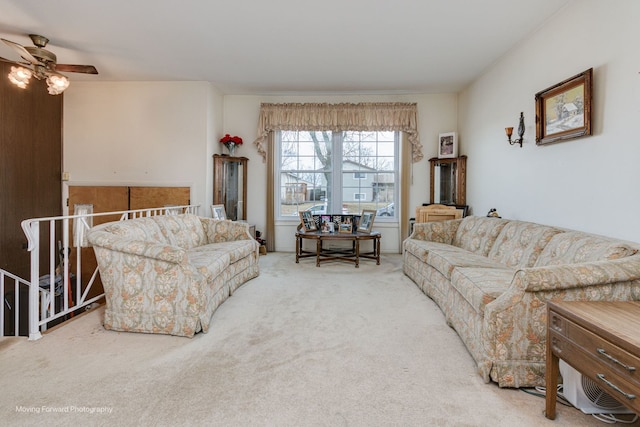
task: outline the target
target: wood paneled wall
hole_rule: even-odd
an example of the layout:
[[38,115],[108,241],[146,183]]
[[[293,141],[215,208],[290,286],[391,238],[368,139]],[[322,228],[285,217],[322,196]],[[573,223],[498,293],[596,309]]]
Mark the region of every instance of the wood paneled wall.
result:
[[[45,82],[32,78],[26,89],[21,89],[9,82],[7,77],[12,64],[0,61],[0,267],[25,279],[29,278],[30,255],[25,249],[26,239],[20,225],[22,220],[37,217],[57,216],[62,214],[62,189],[61,185],[62,163],[62,129],[63,95],[52,96],[48,94]],[[41,263],[47,264],[49,253],[41,253]]]
[[[99,186],[70,186],[68,203],[69,209],[69,214],[74,214],[75,204],[93,204],[93,213],[110,212],[163,207],[167,205],[188,205],[190,201],[190,187],[184,187]],[[81,267],[83,282],[90,277],[96,267],[97,263],[93,249],[89,248],[82,248],[82,263]],[[119,220],[120,215],[96,217],[92,220],[94,226],[102,223]],[[99,278],[88,294],[89,298],[98,295],[104,291]],[[85,288],[85,282],[82,286],[83,293]],[[73,251],[78,250],[73,247]]]

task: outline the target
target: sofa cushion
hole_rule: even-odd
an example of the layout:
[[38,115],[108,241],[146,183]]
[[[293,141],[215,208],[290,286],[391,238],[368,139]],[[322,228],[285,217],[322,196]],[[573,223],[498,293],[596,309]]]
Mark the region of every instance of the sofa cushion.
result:
[[459,267],[474,267],[497,268],[503,268],[503,266],[496,262],[489,259],[485,256],[480,255],[452,246],[442,245],[442,247],[431,247],[427,255],[427,263],[440,272],[445,278],[450,279],[454,268]]
[[202,218],[203,226],[207,239],[207,243],[220,243],[230,241],[243,240],[247,240],[251,238],[248,231],[250,224],[228,220],[215,220],[208,218]]
[[439,242],[442,243],[452,244],[454,238],[462,219],[452,220],[423,223],[414,223],[412,234],[409,238],[418,240]]
[[153,218],[149,217],[150,218],[138,218],[134,220],[120,221],[112,222],[95,227],[95,230],[99,230],[108,232],[127,240],[135,240],[156,243],[171,244],[164,235],[158,225]]
[[496,218],[470,216],[463,219],[457,231],[452,244],[468,251],[487,257],[497,237],[503,228],[509,221],[504,219]]
[[151,217],[155,220],[163,234],[171,245],[178,246],[184,249],[189,249],[203,245],[207,243],[207,236],[200,220],[198,216],[190,214],[182,214],[180,215],[157,216]]
[[206,278],[207,283],[211,283],[213,279],[223,272],[229,264],[230,254],[222,248],[210,248],[207,250],[201,250],[202,248],[191,249],[186,253],[190,264],[201,274]]
[[505,225],[498,236],[489,253],[489,258],[509,267],[529,267],[533,266],[535,262],[552,237],[561,232],[562,230],[547,226],[523,221],[512,221]]
[[236,262],[256,252],[258,244],[253,240],[240,240],[236,241],[233,241],[217,243],[212,243],[192,249],[188,253],[193,253],[200,252],[208,254],[213,257],[218,256],[223,253],[227,255],[228,259],[227,264]]
[[466,300],[477,314],[484,315],[485,306],[504,293],[509,287],[517,270],[513,269],[509,269],[476,267],[456,267],[452,273],[451,278],[451,286]]
[[534,265],[536,267],[590,262],[594,261],[620,259],[637,253],[637,249],[632,247],[623,241],[576,231],[569,231],[554,236],[542,252]]
[[412,254],[423,262],[427,262],[427,256],[430,249],[446,249],[452,246],[447,244],[437,242],[414,239],[408,239],[404,241],[404,250]]

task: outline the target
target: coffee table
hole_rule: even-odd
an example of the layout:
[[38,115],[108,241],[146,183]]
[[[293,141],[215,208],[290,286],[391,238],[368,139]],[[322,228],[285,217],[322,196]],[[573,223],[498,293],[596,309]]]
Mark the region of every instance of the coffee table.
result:
[[[356,233],[330,233],[318,231],[305,231],[301,229],[296,232],[296,263],[299,263],[300,258],[312,257],[316,257],[316,266],[319,267],[322,261],[341,260],[355,263],[355,268],[359,267],[360,258],[364,258],[376,260],[376,265],[380,265],[380,243],[381,233],[374,231],[367,233],[358,232]],[[322,243],[327,241],[334,241],[351,242],[351,247],[341,248],[324,248]],[[360,253],[360,242],[365,240],[371,240],[373,243],[373,251]],[[316,241],[315,251],[303,250],[303,239]]]

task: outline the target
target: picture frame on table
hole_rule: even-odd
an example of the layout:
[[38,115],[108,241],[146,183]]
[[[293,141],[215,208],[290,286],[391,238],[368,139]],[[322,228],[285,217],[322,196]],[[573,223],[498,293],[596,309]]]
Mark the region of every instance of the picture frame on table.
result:
[[456,132],[447,132],[445,133],[440,133],[438,141],[438,158],[456,158],[458,155],[458,143],[457,136]]
[[305,232],[316,231],[318,230],[315,220],[311,211],[301,211],[303,212],[299,212],[300,219]]
[[371,233],[376,214],[376,210],[363,210],[358,224],[357,231],[364,233]]
[[321,232],[326,233],[333,233],[334,231],[334,224],[331,219],[331,215],[322,215],[320,220],[320,224]]
[[353,224],[351,216],[343,216],[342,221],[339,226],[339,233],[352,233],[353,228]]
[[217,220],[224,220],[228,217],[226,217],[226,212],[225,208],[223,204],[220,204],[216,205],[211,205],[212,217]]
[[592,113],[591,105],[592,91],[593,69],[591,68],[539,92],[535,95],[536,115],[536,145],[544,145],[592,135],[591,119]]

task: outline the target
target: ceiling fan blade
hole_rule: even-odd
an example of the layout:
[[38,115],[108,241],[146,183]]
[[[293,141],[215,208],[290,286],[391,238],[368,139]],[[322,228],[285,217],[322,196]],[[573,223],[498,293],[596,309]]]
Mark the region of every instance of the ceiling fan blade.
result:
[[25,47],[21,45],[6,39],[1,39],[4,43],[11,47],[18,52],[19,55],[25,60],[33,64],[39,64],[40,62],[30,53],[29,53]]
[[57,64],[55,67],[56,71],[67,72],[83,73],[88,74],[98,74],[97,70],[94,66],[90,65],[86,65],[64,64]]

